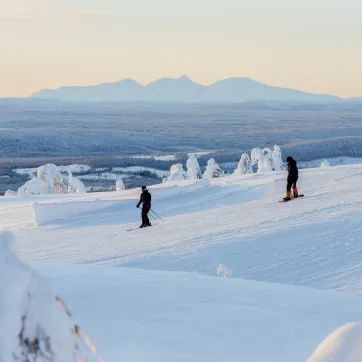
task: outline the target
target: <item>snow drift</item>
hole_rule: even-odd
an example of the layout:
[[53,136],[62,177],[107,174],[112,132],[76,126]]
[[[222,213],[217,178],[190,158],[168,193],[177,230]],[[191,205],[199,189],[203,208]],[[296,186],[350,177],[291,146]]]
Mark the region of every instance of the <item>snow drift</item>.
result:
[[359,323],[348,323],[339,328],[332,333],[318,346],[316,350],[307,362],[362,362],[362,325]]
[[[39,360],[54,362],[82,358],[82,345],[78,342],[84,342],[82,335],[83,331],[73,323],[70,313],[63,301],[54,294],[46,280],[20,261],[15,255],[12,249],[13,235],[6,232],[0,235],[0,320],[0,360],[5,362],[18,361],[23,362]],[[85,357],[84,361],[89,360]]]

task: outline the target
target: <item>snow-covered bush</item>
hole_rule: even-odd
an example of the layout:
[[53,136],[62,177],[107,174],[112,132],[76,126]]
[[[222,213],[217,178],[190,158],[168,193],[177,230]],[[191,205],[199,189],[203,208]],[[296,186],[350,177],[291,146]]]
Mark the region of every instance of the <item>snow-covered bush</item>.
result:
[[45,194],[63,193],[67,193],[67,188],[63,182],[63,178],[57,166],[53,164],[48,164],[42,166],[38,168],[37,173],[38,178],[40,179],[43,185],[43,189]]
[[116,191],[122,191],[126,189],[124,183],[122,179],[121,178],[117,180],[116,183]]
[[224,276],[224,277],[228,277],[232,275],[232,273],[230,269],[226,266],[222,264],[220,264],[217,269],[217,275]]
[[208,179],[215,178],[223,177],[224,173],[220,167],[213,158],[212,158],[208,160],[207,164],[206,169],[203,175],[203,178],[210,178]]
[[86,193],[86,189],[84,184],[83,183],[80,179],[73,176],[71,171],[69,171],[68,184],[68,193]]
[[333,332],[319,345],[311,357],[306,362],[360,362],[362,357],[362,325],[359,323],[348,323]]
[[329,160],[324,160],[321,164],[320,168],[321,167],[322,168],[326,168],[330,167],[330,165],[328,161]]
[[187,176],[185,172],[181,163],[179,163],[171,166],[170,171],[170,176],[168,177],[166,182],[175,181],[185,180]]
[[187,161],[186,165],[187,169],[187,178],[190,180],[194,180],[201,179],[202,177],[201,169],[199,165],[198,161],[195,155],[191,155],[191,156]]
[[270,148],[264,148],[263,150],[259,148],[253,148],[251,152],[251,159],[252,165],[258,164],[258,168],[257,172],[259,173],[264,172],[273,171],[273,163],[272,152]]
[[4,196],[7,197],[14,197],[18,195],[18,193],[12,190],[8,190],[6,191]]
[[234,171],[233,175],[239,176],[245,174],[249,174],[253,173],[253,170],[251,165],[251,161],[249,156],[247,153],[243,153],[239,162],[238,165],[237,169]]
[[95,345],[81,328],[73,322],[71,314],[63,301],[53,293],[46,280],[31,269],[17,258],[12,249],[13,235],[7,232],[0,233],[0,349],[0,361],[7,362],[21,362],[44,361],[50,362],[73,361],[88,361],[87,354],[89,354],[85,347],[88,346],[93,352],[97,353]]
[[273,150],[272,153],[273,167],[274,171],[280,171],[284,170],[284,166],[283,163],[281,150],[279,146],[277,145],[275,145]]
[[28,181],[23,185],[23,186],[18,189],[18,196],[25,197],[23,196],[35,195],[39,195],[44,193],[43,189],[43,185],[40,179],[36,177],[35,177]]

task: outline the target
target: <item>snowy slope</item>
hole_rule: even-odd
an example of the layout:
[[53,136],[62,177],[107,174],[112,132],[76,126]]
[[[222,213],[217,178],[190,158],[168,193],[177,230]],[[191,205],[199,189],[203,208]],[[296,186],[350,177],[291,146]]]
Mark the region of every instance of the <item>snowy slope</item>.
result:
[[[299,189],[306,197],[283,204],[278,202],[284,195],[286,173],[275,172],[192,182],[186,181],[150,187],[154,209],[166,222],[155,221],[152,228],[127,232],[126,230],[139,225],[141,211],[135,208],[140,190],[81,195],[41,196],[25,198],[1,198],[0,203],[0,221],[2,228],[11,229],[16,236],[19,255],[52,279],[65,299],[69,300],[81,322],[99,341],[105,360],[166,361],[216,361],[220,359],[263,361],[305,361],[328,334],[345,323],[361,320],[362,268],[362,164],[319,169],[300,170]],[[233,272],[229,279],[217,278],[216,271],[221,263]],[[44,221],[40,227],[34,227],[34,216]],[[38,201],[34,214],[32,203]],[[86,301],[92,301],[86,308]]]

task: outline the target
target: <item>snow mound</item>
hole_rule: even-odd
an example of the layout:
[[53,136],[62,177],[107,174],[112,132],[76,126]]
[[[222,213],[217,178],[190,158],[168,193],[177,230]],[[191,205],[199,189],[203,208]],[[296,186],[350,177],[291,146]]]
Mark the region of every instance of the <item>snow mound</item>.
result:
[[330,162],[329,164],[328,160],[324,160],[321,164],[320,168],[321,167],[322,168],[326,168],[330,167]]
[[178,181],[185,180],[186,178],[186,172],[185,172],[181,163],[179,163],[171,166],[170,171],[170,175],[166,180],[166,182]]
[[56,361],[62,361],[74,355],[74,359],[79,358],[77,348],[79,348],[77,340],[81,332],[80,328],[73,324],[70,314],[64,303],[52,291],[46,280],[20,261],[15,255],[12,248],[13,238],[12,234],[5,232],[0,235],[0,273],[1,277],[0,288],[0,360],[9,362],[16,361],[31,361],[39,360],[40,355],[47,356],[43,360]]
[[86,193],[86,189],[83,183],[80,179],[73,176],[71,171],[69,171],[68,186],[68,193]]
[[23,196],[35,195],[39,195],[44,193],[43,190],[43,184],[39,178],[35,177],[34,176],[31,180],[26,182],[23,186],[18,189],[18,196],[25,197]]
[[307,362],[362,362],[362,324],[354,322],[355,323],[349,323],[339,328],[329,335],[317,348],[313,354],[308,360]]
[[6,191],[4,196],[7,197],[14,197],[18,195],[18,193],[12,190],[8,190]]

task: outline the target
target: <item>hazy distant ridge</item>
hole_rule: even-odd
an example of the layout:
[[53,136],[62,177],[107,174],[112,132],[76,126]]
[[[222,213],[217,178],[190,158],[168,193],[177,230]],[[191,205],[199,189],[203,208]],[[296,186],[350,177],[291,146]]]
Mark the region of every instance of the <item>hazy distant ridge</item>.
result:
[[278,101],[289,101],[324,102],[341,100],[341,98],[331,95],[314,94],[293,89],[276,87],[267,85],[248,78],[231,78],[218,81],[210,85],[205,86],[194,82],[186,76],[175,79],[169,78],[162,78],[145,86],[131,79],[126,79],[113,83],[107,83],[91,86],[81,86],[61,87],[55,90],[45,89],[33,94],[31,98],[53,99],[67,101],[151,101],[200,102],[234,102],[257,101],[273,100]]

